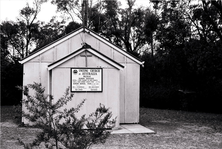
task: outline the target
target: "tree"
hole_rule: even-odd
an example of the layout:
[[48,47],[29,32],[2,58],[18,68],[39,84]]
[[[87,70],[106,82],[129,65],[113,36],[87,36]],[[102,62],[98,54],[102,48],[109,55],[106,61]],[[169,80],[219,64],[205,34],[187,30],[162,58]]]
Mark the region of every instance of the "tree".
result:
[[20,12],[20,19],[19,17],[18,22],[19,30],[18,28],[20,39],[24,46],[24,49],[21,49],[22,51],[23,58],[29,55],[29,52],[34,48],[31,46],[35,46],[34,44],[36,40],[36,36],[38,36],[39,32],[39,23],[37,22],[35,22],[37,18],[37,16],[40,11],[41,6],[42,2],[43,1],[37,0],[35,0],[33,4],[34,4],[34,8],[32,8],[27,4]]
[[[220,108],[218,105],[222,98],[221,70],[222,62],[221,40],[220,36],[221,32],[221,1],[202,0],[195,4],[184,0],[172,5],[170,1],[162,1],[161,5],[158,6],[157,15],[159,12],[159,22],[157,27],[155,39],[159,42],[160,47],[157,47],[157,50],[153,57],[148,53],[141,57],[146,61],[144,68],[141,72],[141,78],[146,81],[141,82],[143,92],[140,94],[143,96],[141,103],[152,105],[151,107],[162,108],[169,108],[201,111],[214,112],[221,112]],[[178,90],[182,91],[187,90],[192,94],[182,94],[178,92]]]
[[35,48],[36,38],[38,38],[39,32],[39,22],[35,21],[37,20],[37,16],[40,10],[40,5],[41,7],[42,2],[38,0],[34,0],[34,6],[32,9],[28,4],[21,10],[20,11],[20,16],[16,22],[14,22],[6,21],[1,24],[1,29],[3,34],[7,41],[8,46],[8,50],[14,55],[12,56],[16,56],[20,58],[24,58],[26,56]]
[[[22,85],[22,68],[21,63],[20,65],[18,61],[20,59],[18,58],[12,54],[8,51],[9,42],[13,42],[9,40],[9,37],[14,35],[14,32],[16,32],[16,30],[11,22],[3,22],[3,24],[1,24],[0,44],[1,54],[1,105],[16,105],[20,103],[21,96],[21,92],[15,87],[21,85]],[[7,31],[8,34],[6,36],[5,31],[5,26],[8,30]]]
[[[22,81],[23,73],[22,65],[18,62],[18,58],[17,57],[13,57],[1,44],[1,105],[16,105],[20,103],[21,97],[21,92],[15,87],[22,85]],[[3,39],[1,36],[1,40]]]
[[113,43],[125,49],[129,52],[136,54],[138,50],[146,44],[146,41],[144,33],[144,21],[145,13],[142,8],[134,9],[135,0],[127,0],[127,8],[123,9],[119,7],[120,3],[116,0],[110,1],[111,0],[99,1],[93,5],[92,1],[89,2],[86,0],[84,0],[81,6],[80,1],[69,1],[63,0],[61,1],[53,0],[52,3],[57,5],[57,10],[68,14],[74,21],[74,18],[80,18],[83,25],[101,34],[107,38]]
[[154,14],[148,9],[146,13],[145,20],[145,24],[144,31],[146,38],[147,43],[149,43],[151,47],[151,54],[153,57],[154,53],[154,47],[153,43],[155,38],[154,37],[155,32],[157,29],[158,24],[159,22],[158,17]]
[[222,2],[218,0],[214,1],[212,0],[208,1],[206,0],[202,0],[202,6],[204,11],[202,16],[206,17],[208,21],[207,22],[212,29],[214,31],[221,41],[222,41],[222,29],[221,25],[222,17]]
[[1,40],[3,46],[3,43],[5,48],[4,50],[8,51],[12,56],[16,56],[21,58],[24,57],[23,51],[24,47],[24,46],[20,39],[19,38],[18,24],[15,23],[10,21],[5,21],[1,23],[1,31],[3,39],[2,37]]
[[77,29],[81,26],[79,23],[75,22],[70,22],[65,28],[65,33],[67,34]]
[[192,38],[198,38],[201,40],[205,40],[205,42],[209,42],[209,41],[213,42],[218,40],[219,38],[221,41],[221,1],[217,0],[202,0],[197,3],[191,3],[188,1],[183,1],[183,7],[180,11],[186,18],[188,22],[192,25]]
[[133,8],[135,1],[129,0],[127,2],[127,8],[119,8],[119,6],[118,1],[110,1],[106,0],[108,1],[104,1],[104,13],[102,13],[105,19],[101,24],[100,30],[100,33],[110,40],[113,43],[123,48],[127,51],[132,53],[138,55],[138,50],[146,44],[146,41],[144,33],[144,28],[145,24],[144,21],[145,17],[145,13],[143,9],[141,8],[135,9]]
[[41,48],[46,45],[56,40],[64,35],[65,35],[65,22],[64,20],[60,21],[59,20],[58,22],[56,17],[52,17],[52,18],[49,23],[44,23],[42,22],[39,26],[39,33],[36,37],[36,49],[34,50],[39,50],[37,49]]
[[[89,2],[91,2],[89,5],[88,1],[89,0],[83,0],[82,4],[81,1],[77,0],[51,0],[51,3],[57,6],[57,10],[58,12],[62,12],[69,15],[68,16],[72,19],[71,20],[74,22],[79,19],[83,24],[84,21],[86,25],[87,27],[87,24],[91,24],[88,22],[91,21],[87,18],[89,18],[88,14],[90,14],[90,10],[91,10],[88,5],[92,6],[92,1]],[[85,20],[87,21],[86,23]]]
[[189,22],[187,22],[182,13],[178,10],[180,8],[174,7],[173,8],[169,5],[170,3],[169,2],[165,2],[164,4],[163,2],[163,10],[161,14],[161,18],[160,22],[158,26],[157,37],[157,39],[160,43],[161,48],[166,52],[169,52],[170,49],[171,51],[174,47],[179,46],[185,43],[187,38],[189,38],[191,33],[190,32],[190,26]]
[[[57,149],[62,148],[79,149],[83,149],[87,148],[93,144],[93,143],[104,142],[109,135],[111,133],[105,130],[110,129],[115,126],[115,119],[111,119],[112,113],[104,105],[100,105],[94,112],[87,117],[84,115],[78,118],[77,114],[80,109],[86,100],[84,100],[75,108],[67,109],[64,107],[68,102],[72,100],[73,94],[71,94],[69,88],[66,89],[64,96],[59,99],[54,100],[52,95],[45,95],[44,93],[45,89],[38,83],[33,83],[35,84],[30,84],[22,88],[24,94],[26,98],[22,102],[27,111],[23,111],[22,116],[31,122],[34,122],[34,124],[43,130],[37,135],[37,139],[30,145],[31,147],[37,146],[40,148],[45,148],[47,147],[51,148],[55,147]],[[23,141],[19,139],[20,143],[24,145],[24,147],[28,146]],[[30,94],[30,90],[34,91],[34,94]]]

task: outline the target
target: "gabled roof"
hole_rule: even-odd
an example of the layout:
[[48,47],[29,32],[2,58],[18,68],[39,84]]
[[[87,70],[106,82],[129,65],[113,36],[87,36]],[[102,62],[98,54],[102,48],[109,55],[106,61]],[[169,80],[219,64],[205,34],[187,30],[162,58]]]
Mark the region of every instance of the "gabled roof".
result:
[[80,28],[60,38],[38,50],[32,53],[28,56],[20,61],[21,64],[23,64],[34,58],[39,55],[54,47],[78,34],[82,32],[92,35],[95,38],[106,44],[114,49],[125,56],[129,58],[135,62],[141,65],[145,64],[139,59],[128,52],[120,48],[113,44],[112,43],[95,32],[87,28],[81,27]]
[[88,45],[84,45],[83,47],[76,51],[68,55],[63,58],[58,60],[58,61],[53,62],[52,64],[48,65],[48,70],[52,70],[53,69],[60,65],[76,56],[84,52],[85,51],[86,51],[98,57],[114,67],[120,70],[121,70],[125,67],[124,66],[111,59],[98,51],[94,49],[90,46]]

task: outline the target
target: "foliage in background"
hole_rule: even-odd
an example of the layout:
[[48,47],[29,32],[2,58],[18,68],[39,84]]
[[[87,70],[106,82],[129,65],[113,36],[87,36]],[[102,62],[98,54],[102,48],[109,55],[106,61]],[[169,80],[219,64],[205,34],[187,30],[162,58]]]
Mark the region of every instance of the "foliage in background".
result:
[[21,86],[22,84],[23,71],[22,66],[18,61],[18,58],[14,57],[12,57],[8,51],[3,49],[3,46],[1,49],[1,105],[16,105],[20,103],[22,96],[22,92],[17,89],[16,86]]
[[150,53],[147,53],[141,56],[141,59],[145,61],[145,65],[142,69],[141,78],[141,104],[142,106],[160,108],[197,111],[214,112],[222,113],[221,107],[219,106],[222,98],[222,50],[221,38],[220,38],[222,29],[221,26],[221,18],[222,3],[219,1],[207,1],[203,0],[195,5],[190,5],[188,1],[182,1],[173,7],[166,2],[161,5],[160,10],[162,10],[159,16],[160,24],[158,25],[156,38],[159,42],[154,57],[151,57]]
[[146,44],[146,39],[144,33],[145,16],[148,11],[144,11],[144,9],[140,8],[134,8],[135,0],[127,0],[126,3],[127,4],[126,8],[120,8],[121,2],[117,0],[91,1],[86,0],[82,1],[74,0],[75,1],[59,0],[51,0],[52,4],[57,5],[57,11],[62,12],[66,14],[71,17],[73,22],[79,19],[85,26],[97,32],[105,37],[113,43],[122,48],[126,49],[130,53],[138,55],[137,51]]
[[[59,22],[54,16],[50,22],[46,23],[35,20],[28,26],[28,20],[36,15],[39,10],[41,3],[32,8],[28,6],[21,10],[20,21],[13,22],[7,21],[1,23],[1,55],[2,87],[2,104],[8,104],[19,101],[21,96],[16,90],[14,86],[21,85],[22,79],[22,68],[18,61],[23,55],[18,58],[10,50],[16,51],[27,47],[25,39],[35,43],[37,50],[65,35],[71,32],[82,25],[74,18],[78,17],[83,21],[83,14],[86,19],[88,27],[106,38],[111,42],[144,60],[146,64],[141,69],[141,106],[149,107],[211,112],[222,112],[219,106],[222,98],[222,46],[221,42],[222,38],[222,4],[221,0],[200,0],[195,3],[189,0],[171,1],[172,0],[158,1],[151,1],[158,4],[155,10],[147,7],[135,8],[135,0],[126,0],[126,7],[122,8],[119,0],[92,1],[88,2],[88,8],[82,8],[81,1],[75,0],[71,1],[63,0],[48,0],[57,6],[57,11],[72,16],[72,23],[65,19]],[[20,53],[27,53],[21,50]],[[86,12],[84,15],[81,10]]]
[[[78,118],[77,114],[85,101],[84,100],[75,108],[61,110],[68,102],[72,100],[73,95],[70,92],[68,87],[64,95],[64,96],[57,100],[54,100],[52,96],[43,94],[45,90],[39,83],[34,83],[24,87],[23,92],[26,97],[23,101],[23,105],[27,111],[23,111],[22,116],[30,122],[42,129],[41,133],[37,135],[37,139],[30,146],[48,147],[49,148],[54,146],[58,149],[60,148],[79,149],[89,148],[88,147],[95,143],[104,142],[109,135],[110,132],[106,130],[115,127],[115,119],[111,119],[112,113],[105,106],[101,105],[91,114],[87,117],[84,115]],[[34,95],[31,95],[30,90],[34,91]],[[24,146],[28,145],[19,140]]]

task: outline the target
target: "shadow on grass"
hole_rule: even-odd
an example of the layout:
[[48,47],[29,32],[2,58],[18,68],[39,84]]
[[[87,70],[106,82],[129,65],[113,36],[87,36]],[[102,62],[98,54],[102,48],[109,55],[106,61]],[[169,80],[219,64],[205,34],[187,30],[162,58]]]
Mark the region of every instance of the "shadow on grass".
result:
[[16,112],[15,107],[13,106],[1,106],[1,117],[0,122],[12,122],[16,124],[21,124],[21,113]]

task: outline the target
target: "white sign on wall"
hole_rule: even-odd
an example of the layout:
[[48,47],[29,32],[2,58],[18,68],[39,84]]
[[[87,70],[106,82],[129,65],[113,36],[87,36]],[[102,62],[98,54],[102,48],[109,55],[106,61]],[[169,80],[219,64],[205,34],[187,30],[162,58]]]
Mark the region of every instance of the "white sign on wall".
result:
[[102,92],[102,68],[71,68],[71,91],[74,92]]

